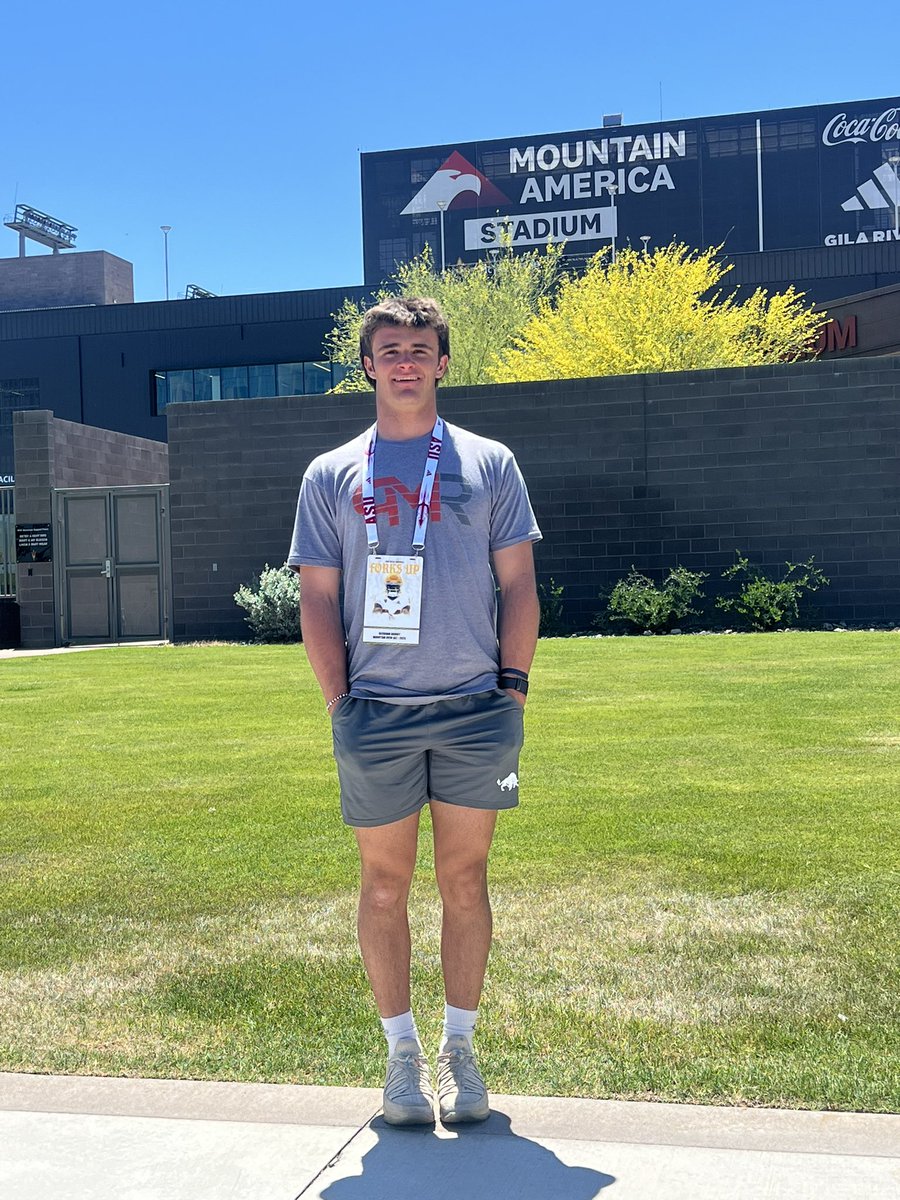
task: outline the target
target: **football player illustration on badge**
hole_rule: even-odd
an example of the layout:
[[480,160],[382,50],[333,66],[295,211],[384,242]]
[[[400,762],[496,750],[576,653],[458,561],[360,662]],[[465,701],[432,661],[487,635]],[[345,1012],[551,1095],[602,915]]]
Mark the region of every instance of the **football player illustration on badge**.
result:
[[410,601],[403,592],[402,577],[396,573],[390,573],[385,578],[384,592],[374,601],[373,612],[391,617],[410,614],[411,608]]
[[368,559],[368,568],[365,592],[365,622],[362,639],[369,644],[417,645],[422,605],[422,560],[416,556],[397,556],[390,558],[372,555]]

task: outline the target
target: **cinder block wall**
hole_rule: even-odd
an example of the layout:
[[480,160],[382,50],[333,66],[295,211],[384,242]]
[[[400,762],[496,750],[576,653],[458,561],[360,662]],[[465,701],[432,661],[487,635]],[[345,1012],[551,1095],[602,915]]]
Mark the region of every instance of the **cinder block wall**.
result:
[[0,310],[7,311],[91,304],[99,305],[134,302],[132,264],[104,251],[64,252],[57,254],[35,252],[23,257],[0,259]]
[[170,450],[170,522],[173,592],[173,630],[175,639],[231,638],[246,639],[249,632],[232,594],[266,565],[281,565],[287,557],[300,481],[306,467],[314,456],[342,443],[373,423],[372,395],[245,400],[172,405],[167,409]]
[[[39,410],[14,413],[14,437],[16,472],[15,507],[17,524],[50,522],[52,489],[166,483],[168,478],[168,447],[162,443],[54,418],[50,411]],[[23,648],[41,648],[55,645],[55,610],[52,563],[36,563],[17,567],[17,598],[20,614],[21,644]],[[53,557],[60,552],[54,531]]]
[[[545,538],[537,553],[539,576],[564,585],[567,617],[574,627],[586,628],[600,604],[597,594],[634,566],[658,578],[675,564],[710,572],[707,591],[725,590],[718,577],[739,550],[769,567],[814,555],[833,582],[814,598],[823,620],[863,622],[900,621],[900,356],[696,372],[440,390],[440,408],[446,419],[510,445],[524,472]],[[247,628],[231,596],[265,564],[281,564],[286,556],[301,475],[314,455],[348,440],[373,420],[373,397],[367,395],[236,401],[169,406],[169,430],[175,637],[180,638],[246,638]]]

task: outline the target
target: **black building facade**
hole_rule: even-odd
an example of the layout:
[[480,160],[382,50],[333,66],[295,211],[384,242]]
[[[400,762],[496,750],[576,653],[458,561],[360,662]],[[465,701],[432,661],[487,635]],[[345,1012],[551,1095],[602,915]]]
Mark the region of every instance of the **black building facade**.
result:
[[363,287],[175,301],[0,312],[0,480],[11,484],[13,473],[12,413],[19,410],[50,410],[59,418],[159,441],[166,441],[166,406],[171,402],[325,393],[335,378],[324,351],[324,340],[333,325],[332,315],[347,296],[363,296]]

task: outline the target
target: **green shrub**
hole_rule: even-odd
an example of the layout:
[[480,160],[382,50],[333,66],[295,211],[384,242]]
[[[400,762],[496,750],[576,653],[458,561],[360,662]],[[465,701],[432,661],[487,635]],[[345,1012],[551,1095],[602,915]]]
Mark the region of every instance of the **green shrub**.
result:
[[745,617],[753,628],[759,630],[773,629],[799,618],[799,604],[804,592],[811,592],[830,582],[820,568],[813,566],[814,556],[800,564],[786,562],[787,571],[781,580],[770,580],[757,566],[750,566],[748,559],[738,554],[737,562],[722,573],[724,579],[735,579],[744,576],[739,594],[735,597],[717,599],[717,606],[726,611],[734,611]]
[[696,614],[700,611],[692,607],[692,602],[702,596],[701,587],[708,574],[701,572],[692,572],[683,567],[673,568],[660,588],[656,587],[650,579],[633,568],[625,578],[618,581],[609,596],[607,611],[610,621],[629,621],[636,630],[658,633],[666,632],[690,614]]
[[260,576],[254,579],[250,585],[244,585],[233,595],[237,604],[247,610],[245,618],[253,633],[255,642],[276,643],[301,641],[299,614],[300,586],[299,575],[286,565],[274,569],[266,564]]
[[541,583],[538,588],[538,594],[540,607],[539,637],[545,637],[561,636],[565,630],[565,626],[563,618],[563,585],[556,585],[554,580],[551,576],[548,587]]

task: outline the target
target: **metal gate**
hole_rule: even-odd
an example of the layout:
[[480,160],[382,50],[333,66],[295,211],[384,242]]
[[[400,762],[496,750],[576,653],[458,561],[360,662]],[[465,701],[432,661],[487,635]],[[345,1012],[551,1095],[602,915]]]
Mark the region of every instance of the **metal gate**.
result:
[[170,606],[169,588],[168,485],[56,490],[55,499],[57,594],[60,598],[60,643],[72,643],[168,639]]
[[16,594],[16,567],[14,501],[14,487],[2,486],[0,490],[0,598],[14,598]]

